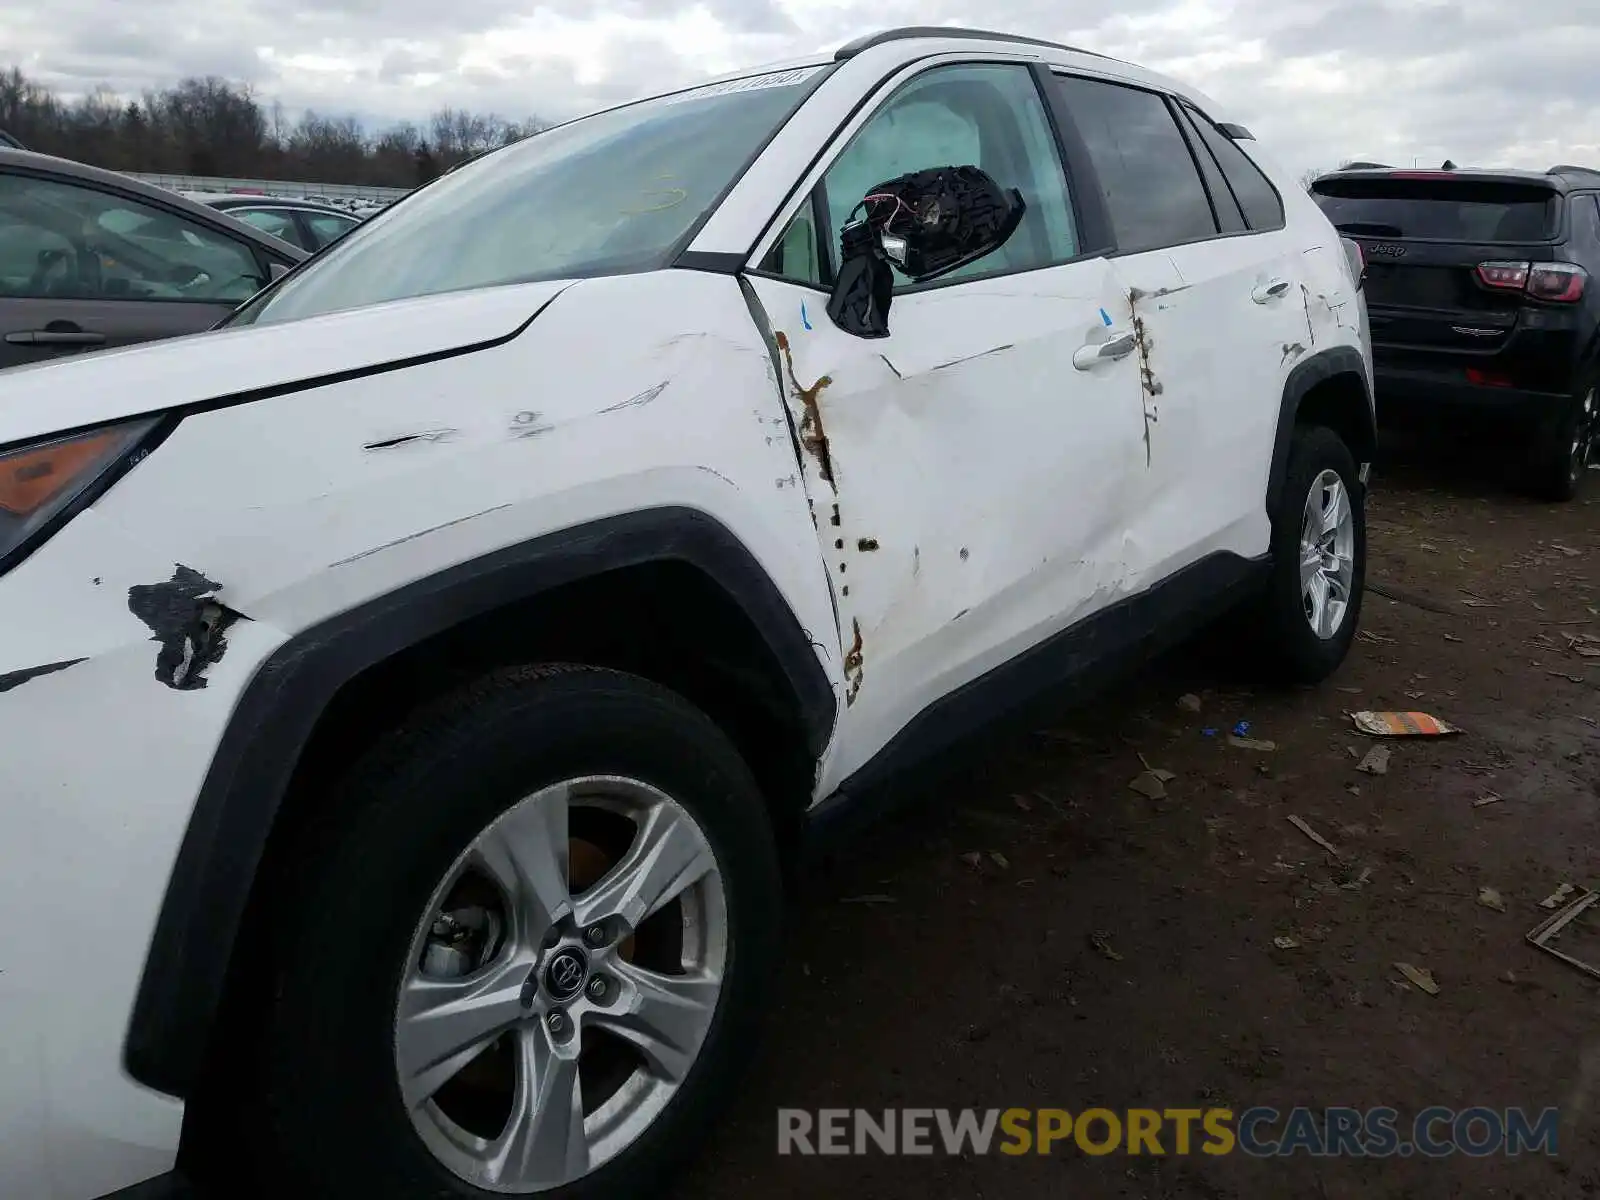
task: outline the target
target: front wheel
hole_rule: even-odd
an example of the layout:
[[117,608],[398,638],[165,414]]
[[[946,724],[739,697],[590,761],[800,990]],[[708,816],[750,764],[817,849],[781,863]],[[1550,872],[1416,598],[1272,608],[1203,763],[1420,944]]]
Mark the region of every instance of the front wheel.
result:
[[333,805],[334,819],[302,842],[301,883],[281,908],[259,1070],[267,1115],[262,1158],[276,1194],[311,1198],[371,1195],[393,1200],[486,1200],[491,1196],[542,1194],[561,1200],[604,1200],[649,1194],[710,1123],[751,1037],[777,941],[780,875],[769,821],[752,776],[722,732],[683,700],[645,681],[608,671],[543,667],[494,676],[410,723],[361,763]]
[[1334,672],[1346,658],[1357,628],[1364,592],[1366,561],[1364,494],[1351,453],[1341,438],[1327,427],[1297,427],[1290,446],[1284,482],[1273,518],[1271,575],[1256,611],[1255,628],[1264,664],[1273,675],[1288,682],[1318,683]]

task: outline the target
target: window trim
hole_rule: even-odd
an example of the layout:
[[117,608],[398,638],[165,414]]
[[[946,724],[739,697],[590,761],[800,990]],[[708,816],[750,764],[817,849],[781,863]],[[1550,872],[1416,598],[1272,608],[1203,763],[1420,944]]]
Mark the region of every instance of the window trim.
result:
[[[1196,105],[1182,97],[1173,97],[1177,104],[1186,111],[1188,118],[1197,124],[1202,121],[1210,125],[1222,139],[1235,146],[1265,182],[1277,201],[1278,211],[1278,223],[1269,227],[1260,227],[1253,225],[1246,209],[1224,167],[1207,144],[1206,149],[1210,153],[1230,191],[1233,195],[1246,224],[1247,232],[1264,234],[1286,230],[1289,220],[1288,207],[1283,193],[1267,171],[1253,159],[1237,139],[1229,137],[1223,130],[1220,124],[1210,118]],[[1205,142],[1201,128],[1201,143]]]
[[[1207,190],[1220,237],[1254,232],[1230,180],[1184,107],[1169,95],[1168,103],[1193,158],[1203,186]],[[1227,230],[1222,229],[1223,213],[1220,206],[1222,199],[1213,187],[1205,167],[1207,161],[1211,164],[1240,223],[1241,229]]]
[[[946,52],[902,65],[872,86],[827,139],[776,210],[746,258],[742,273],[830,295],[836,267],[831,234],[825,235],[821,218],[827,207],[822,198],[827,174],[859,132],[907,85],[931,71],[964,66],[997,66],[1026,71],[1033,86],[1056,152],[1058,170],[1070,204],[1080,252],[1059,261],[1023,268],[1003,268],[917,284],[896,285],[895,297],[1057,268],[1106,256],[1104,248],[1084,249],[1106,239],[1103,214],[1092,205],[1079,206],[1075,167],[1080,160],[1073,156],[1054,107],[1056,99],[1045,83],[1052,68],[1034,57],[993,52]],[[760,265],[802,210],[809,203],[817,230],[822,284],[814,284],[761,269]]]
[[[1243,231],[1225,234],[1220,231],[1220,224],[1208,186],[1191,147],[1190,162],[1207,202],[1216,229],[1211,234],[1150,246],[1126,248],[1116,241],[1097,171],[1092,176],[1095,182],[1095,194],[1106,214],[1108,236],[1113,242],[1103,255],[1110,259],[1157,252],[1234,237],[1244,236],[1256,232],[1247,228]],[[1053,76],[1075,78],[1153,95],[1161,101],[1181,140],[1188,149],[1189,144],[1184,128],[1171,107],[1173,101],[1182,99],[1169,92],[1139,83],[1054,65],[1050,70]],[[1067,119],[1071,120],[1080,142],[1083,136],[1064,97],[1055,93]],[[1083,142],[1085,158],[1088,154],[1087,143]]]
[[[113,197],[126,203],[151,209],[205,230],[216,237],[233,243],[243,249],[255,263],[262,278],[269,281],[261,287],[270,286],[272,265],[280,260],[268,257],[268,251],[251,240],[238,238],[230,231],[213,227],[193,214],[130,190],[73,175],[56,172],[30,165],[8,165],[0,172],[0,176],[19,176],[57,185],[77,188]],[[236,307],[244,302],[195,297],[191,298],[126,297],[22,297],[8,299],[31,303],[52,300],[73,300],[123,304],[173,304]],[[292,269],[297,264],[293,259],[284,261],[283,265]]]

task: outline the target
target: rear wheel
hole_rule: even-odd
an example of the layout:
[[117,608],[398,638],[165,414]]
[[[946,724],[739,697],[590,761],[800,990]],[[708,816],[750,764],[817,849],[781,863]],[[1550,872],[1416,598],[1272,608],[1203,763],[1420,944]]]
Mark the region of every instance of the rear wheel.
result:
[[1272,564],[1269,582],[1250,617],[1265,671],[1283,681],[1316,683],[1331,675],[1345,659],[1357,628],[1364,591],[1366,556],[1364,493],[1352,455],[1342,439],[1329,428],[1301,426],[1293,433],[1284,481],[1273,520]]
[[1531,467],[1530,488],[1537,497],[1554,502],[1566,502],[1576,497],[1585,483],[1590,463],[1595,460],[1595,443],[1600,434],[1600,415],[1597,411],[1597,386],[1591,379],[1572,400],[1567,410],[1553,428],[1541,434],[1534,443]]
[[607,671],[543,667],[495,676],[408,725],[357,768],[330,824],[303,843],[302,883],[282,908],[259,1068],[266,1100],[264,1163],[278,1194],[312,1198],[368,1194],[403,1200],[537,1194],[576,1200],[648,1195],[706,1127],[747,1049],[776,944],[780,907],[778,863],[766,812],[751,775],[721,732],[687,703],[645,681]]

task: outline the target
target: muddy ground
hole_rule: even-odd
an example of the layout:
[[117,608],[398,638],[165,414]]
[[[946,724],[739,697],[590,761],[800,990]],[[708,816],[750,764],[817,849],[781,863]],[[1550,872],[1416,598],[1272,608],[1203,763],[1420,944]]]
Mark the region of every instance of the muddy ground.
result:
[[[1288,693],[1250,687],[1217,645],[1190,646],[1117,694],[1022,737],[854,845],[851,856],[812,878],[795,908],[779,1005],[736,1112],[725,1119],[677,1194],[685,1200],[1000,1197],[1575,1197],[1600,1195],[1600,984],[1524,943],[1556,884],[1600,884],[1600,658],[1581,658],[1568,639],[1600,632],[1600,480],[1592,476],[1588,502],[1552,507],[1522,500],[1468,460],[1400,448],[1380,472],[1371,508],[1371,582],[1399,599],[1370,593],[1352,659],[1325,687]],[[1559,1157],[1363,1160],[1088,1157],[1070,1148],[1051,1157],[778,1158],[775,1111],[780,1107],[1109,1107],[1393,1106],[1406,1116],[1430,1105],[1562,1108]],[[1387,775],[1361,774],[1355,755],[1372,748],[1342,714],[1354,708],[1424,709],[1467,730],[1457,738],[1395,743]],[[1131,792],[1140,757],[1176,775],[1162,801]],[[1240,750],[1226,735],[1242,719],[1276,750]],[[1397,960],[1431,971],[1437,996],[1400,981]],[[1298,815],[1344,856],[1336,862],[1287,819]],[[1483,887],[1499,892],[1505,913],[1478,902]],[[1586,947],[1600,963],[1600,919]]]

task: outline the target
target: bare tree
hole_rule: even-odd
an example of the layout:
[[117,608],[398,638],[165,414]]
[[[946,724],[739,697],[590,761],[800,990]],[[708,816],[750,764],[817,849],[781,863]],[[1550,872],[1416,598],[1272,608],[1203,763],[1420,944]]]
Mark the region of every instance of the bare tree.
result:
[[411,187],[469,158],[540,131],[546,124],[535,117],[519,122],[447,107],[434,115],[422,129],[407,122],[373,134],[353,118],[310,112],[291,125],[278,101],[262,104],[246,86],[215,77],[183,79],[170,88],[132,99],[100,87],[70,105],[15,67],[0,71],[0,126],[32,149],[120,170]]

